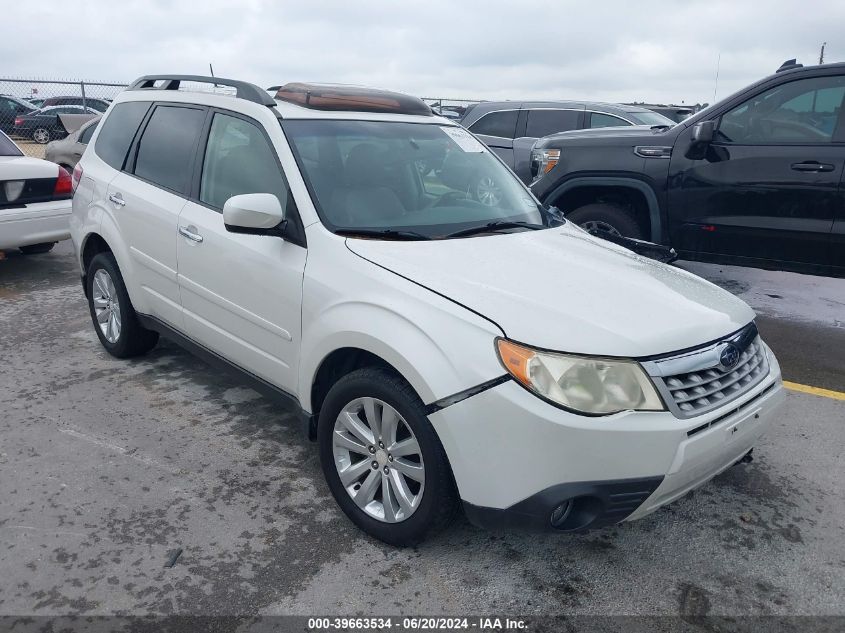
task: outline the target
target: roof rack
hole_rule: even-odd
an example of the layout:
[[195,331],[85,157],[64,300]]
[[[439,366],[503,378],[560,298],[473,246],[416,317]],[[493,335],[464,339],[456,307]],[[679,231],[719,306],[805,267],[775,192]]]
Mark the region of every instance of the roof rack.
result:
[[419,98],[400,93],[357,86],[297,83],[289,83],[278,88],[276,99],[311,109],[326,111],[351,111],[418,115],[425,116],[433,116],[431,108]]
[[[186,81],[212,84],[236,88],[236,97],[271,107],[276,105],[275,101],[268,93],[257,86],[247,82],[217,77],[194,75],[147,75],[139,78],[130,85],[128,90],[146,90],[150,89],[161,90],[178,90],[181,82]],[[162,82],[160,86],[156,86],[157,82]]]

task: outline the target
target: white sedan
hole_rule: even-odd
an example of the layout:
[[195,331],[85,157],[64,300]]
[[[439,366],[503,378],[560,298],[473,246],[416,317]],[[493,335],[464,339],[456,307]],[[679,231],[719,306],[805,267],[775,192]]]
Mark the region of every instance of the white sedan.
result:
[[70,238],[69,221],[73,188],[72,177],[66,170],[51,162],[26,156],[4,133],[0,132],[0,251],[18,248],[25,254],[43,253],[51,250],[55,243]]

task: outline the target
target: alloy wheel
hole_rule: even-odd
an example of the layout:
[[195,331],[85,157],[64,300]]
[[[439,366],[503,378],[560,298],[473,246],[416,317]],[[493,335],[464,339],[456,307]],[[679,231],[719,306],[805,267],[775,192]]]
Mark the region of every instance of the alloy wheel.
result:
[[373,519],[388,523],[397,523],[408,519],[419,506],[424,493],[425,469],[421,449],[414,433],[399,412],[387,403],[377,398],[363,397],[351,401],[342,409],[335,422],[332,437],[334,464],[342,485],[357,506]]
[[582,228],[588,231],[598,230],[617,236],[622,236],[620,232],[612,225],[606,222],[599,220],[589,220],[580,224]]
[[120,304],[114,283],[108,272],[103,269],[98,269],[94,275],[92,293],[92,297],[96,320],[102,334],[109,343],[115,344],[120,336],[122,324]]
[[500,188],[490,176],[485,176],[479,179],[476,188],[476,197],[478,201],[487,206],[498,206],[502,200],[502,193]]
[[33,133],[33,140],[37,143],[41,144],[45,144],[49,142],[50,138],[50,134],[48,130],[44,128],[37,128]]

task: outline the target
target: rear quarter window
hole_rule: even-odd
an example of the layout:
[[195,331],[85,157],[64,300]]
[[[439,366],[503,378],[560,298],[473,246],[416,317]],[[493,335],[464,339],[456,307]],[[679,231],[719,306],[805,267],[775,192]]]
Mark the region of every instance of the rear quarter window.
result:
[[101,159],[114,168],[119,170],[123,168],[125,159],[130,146],[140,124],[150,107],[150,102],[129,102],[116,105],[102,124],[102,128],[96,140],[94,150]]

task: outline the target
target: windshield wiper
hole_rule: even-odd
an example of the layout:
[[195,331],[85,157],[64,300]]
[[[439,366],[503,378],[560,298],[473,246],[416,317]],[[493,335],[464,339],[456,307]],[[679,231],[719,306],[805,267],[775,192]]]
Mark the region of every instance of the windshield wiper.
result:
[[493,221],[484,225],[467,228],[442,236],[445,238],[450,238],[466,236],[481,233],[498,231],[499,230],[514,228],[524,228],[532,230],[538,230],[548,228],[544,225],[525,222],[513,221]]
[[384,238],[400,240],[432,240],[430,236],[413,231],[389,229],[370,229],[363,228],[359,229],[341,229],[336,231],[336,234],[343,236],[356,237],[363,237]]

